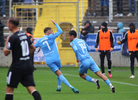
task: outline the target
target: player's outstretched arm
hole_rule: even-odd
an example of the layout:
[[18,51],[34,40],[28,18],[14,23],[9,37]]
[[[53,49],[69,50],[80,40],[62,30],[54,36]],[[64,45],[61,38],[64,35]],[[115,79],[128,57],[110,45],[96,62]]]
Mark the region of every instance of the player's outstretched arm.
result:
[[55,24],[56,22],[51,19],[52,23]]
[[62,30],[59,26],[55,21],[51,20],[53,24],[55,24],[56,27],[58,31],[52,36],[51,37],[51,38],[55,38],[59,36],[61,34],[62,34],[63,31]]

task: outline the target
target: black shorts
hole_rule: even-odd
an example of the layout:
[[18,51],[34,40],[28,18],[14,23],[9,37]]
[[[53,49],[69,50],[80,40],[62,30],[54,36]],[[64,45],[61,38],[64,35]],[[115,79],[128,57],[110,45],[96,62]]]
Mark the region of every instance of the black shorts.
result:
[[9,70],[7,77],[7,86],[14,88],[18,88],[17,87],[20,82],[23,86],[27,87],[30,86],[35,86],[33,75],[33,73],[25,74],[16,70]]

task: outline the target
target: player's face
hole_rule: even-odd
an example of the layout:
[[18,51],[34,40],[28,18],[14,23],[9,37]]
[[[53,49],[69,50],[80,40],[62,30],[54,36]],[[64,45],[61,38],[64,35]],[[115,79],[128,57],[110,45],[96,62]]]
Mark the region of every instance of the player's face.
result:
[[130,30],[135,30],[135,27],[134,26],[130,26]]
[[9,23],[9,19],[7,22],[7,27],[9,28],[10,27]]
[[8,19],[7,23],[7,27],[8,27],[11,32],[12,30],[12,24],[8,22],[10,21]]
[[73,41],[73,34],[71,37],[69,34],[69,40],[72,41]]
[[101,29],[104,29],[106,27],[102,26],[101,25]]
[[53,34],[53,30],[51,28],[48,32],[48,34]]
[[88,23],[86,23],[87,28],[89,26],[91,25]]

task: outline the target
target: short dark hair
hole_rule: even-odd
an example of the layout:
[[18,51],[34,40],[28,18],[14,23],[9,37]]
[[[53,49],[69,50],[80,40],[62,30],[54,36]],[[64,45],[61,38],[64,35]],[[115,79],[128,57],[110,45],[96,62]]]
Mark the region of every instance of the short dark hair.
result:
[[9,19],[9,23],[13,24],[16,28],[17,27],[19,26],[19,19],[15,17],[10,17]]
[[26,30],[26,32],[32,34],[31,31],[32,33],[33,28],[31,27],[27,27]]
[[102,24],[101,25],[105,27],[107,27],[107,23],[106,22],[102,22]]
[[71,36],[73,35],[75,38],[77,35],[76,31],[72,30],[69,32],[70,37]]
[[52,29],[53,28],[47,27],[44,29],[44,33],[48,32],[47,31]]

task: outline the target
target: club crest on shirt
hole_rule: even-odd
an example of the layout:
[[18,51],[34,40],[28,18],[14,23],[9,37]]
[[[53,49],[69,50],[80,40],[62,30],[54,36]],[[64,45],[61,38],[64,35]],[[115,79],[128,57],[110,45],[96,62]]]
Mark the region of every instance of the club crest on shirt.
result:
[[73,46],[73,43],[69,44],[72,46]]

